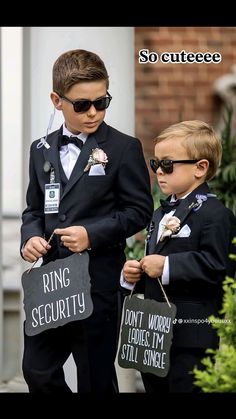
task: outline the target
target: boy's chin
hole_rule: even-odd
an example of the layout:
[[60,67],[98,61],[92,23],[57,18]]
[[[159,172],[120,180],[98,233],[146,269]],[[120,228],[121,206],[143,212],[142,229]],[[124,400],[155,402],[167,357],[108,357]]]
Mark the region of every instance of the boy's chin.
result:
[[173,192],[169,190],[169,188],[163,186],[163,187],[160,185],[159,185],[161,192],[166,195],[171,195]]

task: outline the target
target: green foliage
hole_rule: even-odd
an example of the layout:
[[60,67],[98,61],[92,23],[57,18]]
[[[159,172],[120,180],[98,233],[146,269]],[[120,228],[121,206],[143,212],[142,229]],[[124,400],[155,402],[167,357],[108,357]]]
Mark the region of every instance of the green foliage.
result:
[[163,199],[167,197],[161,192],[161,191],[156,181],[153,185],[152,191],[152,195],[154,203],[154,210],[158,208],[160,205],[160,199]]
[[125,251],[127,261],[129,259],[133,259],[138,260],[142,259],[144,255],[145,245],[145,240],[147,233],[146,229],[141,231],[141,232],[127,240],[127,245]]
[[233,114],[233,109],[230,107],[226,107],[226,113],[224,117],[225,126],[222,132],[222,156],[221,165],[218,170],[215,177],[209,184],[212,189],[217,195],[218,198],[229,208],[236,214],[236,159],[235,138],[236,134],[232,132],[231,126]]
[[214,392],[223,393],[236,393],[236,352],[234,347],[227,345],[222,345],[221,352],[220,350],[215,358],[216,364],[213,363],[210,357],[205,358],[202,362],[206,368],[206,371],[194,370],[195,374],[196,380],[195,384],[201,387],[203,392],[210,393]]
[[205,370],[194,369],[195,378],[196,378],[195,384],[201,388],[203,392],[230,392],[236,392],[236,284],[234,279],[227,277],[223,284],[224,294],[223,307],[220,314],[224,314],[224,318],[217,318],[212,316],[208,319],[212,322],[212,326],[217,329],[217,333],[221,340],[220,348],[216,350],[212,350],[208,349],[207,352],[210,356],[203,359],[202,363],[205,367]]
[[[209,356],[203,359],[204,370],[194,369],[195,379],[195,384],[201,388],[203,392],[236,393],[236,284],[234,279],[226,278],[223,284],[224,295],[223,300],[223,307],[221,313],[225,318],[218,318],[211,316],[209,319],[216,330],[221,342],[218,350],[207,350]],[[222,202],[236,214],[236,163],[235,136],[232,132],[231,127],[233,112],[232,108],[226,108],[225,125],[222,134],[222,158],[221,165],[214,179],[209,185]],[[236,255],[231,254],[230,258],[236,261]],[[232,241],[236,245],[236,238]]]
[[[147,233],[147,230],[142,230],[141,232],[132,237],[127,240],[127,244],[125,252],[127,261],[129,259],[142,259],[144,255],[145,245],[145,241]],[[164,197],[161,192],[157,184],[158,183],[155,183],[152,189],[152,194],[154,202],[154,209],[158,208],[160,205],[160,199]]]

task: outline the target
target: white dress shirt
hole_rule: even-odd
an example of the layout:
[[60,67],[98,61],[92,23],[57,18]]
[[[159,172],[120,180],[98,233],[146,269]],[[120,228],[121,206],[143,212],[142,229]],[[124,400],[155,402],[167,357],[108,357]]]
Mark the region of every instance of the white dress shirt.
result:
[[[69,179],[78,157],[81,151],[75,144],[71,143],[67,144],[69,145],[65,145],[60,148],[60,158],[62,166],[67,178]],[[81,133],[77,135],[76,135],[72,133],[66,128],[65,124],[63,124],[63,135],[67,135],[69,137],[73,136],[78,138],[83,141],[84,144],[89,134]]]
[[[157,242],[158,242],[162,233],[167,222],[167,219],[173,216],[176,210],[176,209],[173,210],[165,214],[161,220],[159,224],[159,227],[157,235]],[[163,285],[168,285],[169,283],[169,257],[167,256],[166,255],[165,259],[162,276],[161,275],[161,280]],[[176,199],[175,195],[172,195],[170,201],[170,202],[174,202],[177,200]],[[179,199],[185,199],[190,193],[190,192],[181,198]]]

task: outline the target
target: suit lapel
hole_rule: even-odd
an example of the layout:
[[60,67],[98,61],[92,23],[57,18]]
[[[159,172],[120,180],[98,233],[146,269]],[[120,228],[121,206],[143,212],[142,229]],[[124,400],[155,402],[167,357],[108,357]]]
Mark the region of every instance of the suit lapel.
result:
[[[209,188],[207,184],[202,184],[192,192],[184,199],[181,201],[174,214],[175,217],[179,218],[180,222],[180,227],[181,229],[183,225],[189,215],[192,211],[195,206],[198,206],[197,197],[196,199],[196,194],[203,194],[208,195],[206,194],[210,192]],[[155,248],[153,253],[160,253],[160,252],[163,248],[171,239],[169,236],[168,238],[166,238],[162,241],[159,240]],[[158,228],[157,226],[157,230],[158,232]]]
[[153,220],[154,226],[153,230],[147,243],[147,254],[151,254],[155,253],[156,244],[158,230],[159,228],[159,224],[163,216],[163,214],[161,208],[157,210],[156,210],[154,214]]

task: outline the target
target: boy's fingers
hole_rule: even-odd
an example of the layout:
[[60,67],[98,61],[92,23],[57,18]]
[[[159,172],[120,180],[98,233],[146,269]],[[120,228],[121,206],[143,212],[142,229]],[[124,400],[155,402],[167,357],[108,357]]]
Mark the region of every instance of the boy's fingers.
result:
[[128,267],[131,268],[139,268],[140,266],[140,262],[136,260],[131,260],[133,261],[128,261],[127,264]]
[[67,228],[64,229],[58,228],[54,230],[54,233],[60,235],[66,234],[67,232]]

